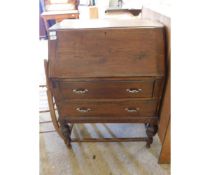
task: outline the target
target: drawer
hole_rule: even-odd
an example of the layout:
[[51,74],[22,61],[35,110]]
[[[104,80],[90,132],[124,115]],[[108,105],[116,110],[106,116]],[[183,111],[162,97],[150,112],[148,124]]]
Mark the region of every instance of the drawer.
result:
[[60,93],[61,99],[67,100],[70,99],[77,99],[106,98],[148,98],[152,97],[154,80],[146,80],[142,81],[103,81],[75,82],[69,82],[61,81],[57,82],[57,91],[59,95]]
[[141,100],[132,100],[124,99],[122,100],[85,100],[87,101],[82,100],[78,100],[66,101],[60,104],[60,113],[62,117],[83,117],[87,116],[92,117],[152,117],[156,115],[157,100]]

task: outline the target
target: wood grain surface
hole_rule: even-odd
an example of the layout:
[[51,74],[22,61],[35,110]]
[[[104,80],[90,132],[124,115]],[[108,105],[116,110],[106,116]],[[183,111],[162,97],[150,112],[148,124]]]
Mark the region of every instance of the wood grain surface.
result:
[[59,81],[56,86],[56,90],[61,93],[61,99],[65,100],[72,99],[79,99],[104,98],[138,98],[142,97],[143,98],[147,98],[152,97],[154,80],[153,79],[145,81],[146,80],[140,81],[108,81],[104,80],[104,82],[102,79],[98,81],[88,81],[70,82],[72,81],[67,82]]

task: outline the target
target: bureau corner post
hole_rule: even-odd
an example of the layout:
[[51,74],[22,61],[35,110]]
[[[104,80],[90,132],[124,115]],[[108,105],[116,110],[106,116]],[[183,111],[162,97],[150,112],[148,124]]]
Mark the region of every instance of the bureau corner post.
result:
[[146,133],[148,138],[147,139],[146,147],[149,148],[150,148],[150,146],[153,142],[153,136],[157,133],[158,127],[157,125],[147,123],[145,126],[146,128]]

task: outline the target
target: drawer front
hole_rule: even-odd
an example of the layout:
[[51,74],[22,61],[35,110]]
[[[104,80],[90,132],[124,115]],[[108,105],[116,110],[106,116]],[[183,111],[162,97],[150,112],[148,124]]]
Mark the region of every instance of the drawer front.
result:
[[99,100],[101,101],[94,100],[84,101],[74,100],[72,101],[64,102],[60,104],[60,113],[62,117],[86,117],[84,116],[91,117],[152,117],[156,115],[157,113],[156,114],[157,101],[155,100],[139,101],[141,100]]
[[72,99],[77,99],[106,98],[148,98],[152,97],[154,80],[149,80],[145,81],[101,81],[79,82],[70,82],[60,81],[56,84],[58,84],[57,88],[59,93],[61,94],[61,98],[65,100]]

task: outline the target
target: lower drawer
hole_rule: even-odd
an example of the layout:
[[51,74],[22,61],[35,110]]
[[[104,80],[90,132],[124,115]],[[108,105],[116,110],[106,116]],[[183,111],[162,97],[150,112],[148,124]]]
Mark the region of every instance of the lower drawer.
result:
[[67,101],[63,101],[59,106],[59,111],[61,116],[64,117],[83,117],[87,116],[92,117],[126,117],[130,116],[135,117],[148,117],[155,116],[157,113],[156,109],[157,107],[157,100],[143,100],[127,99],[129,100],[123,99],[125,100],[89,100],[83,101],[77,100]]

